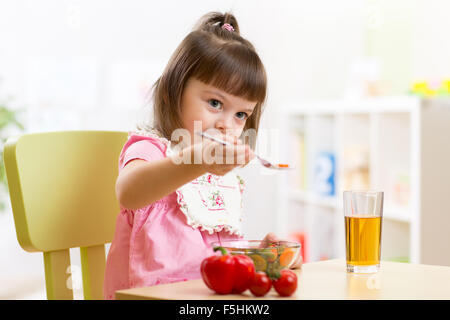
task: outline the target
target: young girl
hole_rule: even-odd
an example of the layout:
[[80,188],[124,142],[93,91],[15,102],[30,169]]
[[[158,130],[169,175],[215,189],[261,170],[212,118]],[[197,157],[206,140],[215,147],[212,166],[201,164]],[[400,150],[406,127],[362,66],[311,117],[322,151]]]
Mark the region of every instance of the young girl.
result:
[[[115,299],[115,290],[161,284],[200,278],[200,264],[203,259],[213,254],[210,243],[217,241],[242,238],[242,197],[244,182],[233,169],[247,164],[253,157],[254,139],[249,145],[240,141],[247,129],[257,133],[263,104],[266,96],[266,75],[264,67],[251,43],[240,36],[238,24],[233,15],[213,12],[205,15],[177,48],[163,73],[153,87],[153,99],[154,115],[153,124],[130,134],[119,158],[119,174],[116,184],[116,192],[121,209],[116,222],[116,231],[107,258],[104,286],[105,299]],[[197,136],[198,131],[212,132],[215,136],[229,142],[228,147]],[[174,139],[174,132],[181,129],[185,133],[183,139]],[[277,240],[276,236],[271,233],[264,237],[266,241]],[[214,153],[214,162],[206,158]],[[294,267],[301,266],[299,260]]]

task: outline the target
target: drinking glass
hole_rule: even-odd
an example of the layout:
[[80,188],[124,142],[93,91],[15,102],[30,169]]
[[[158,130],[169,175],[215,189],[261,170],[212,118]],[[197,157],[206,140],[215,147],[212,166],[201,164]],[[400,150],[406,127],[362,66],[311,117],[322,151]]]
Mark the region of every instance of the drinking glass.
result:
[[384,194],[380,191],[344,191],[343,198],[345,221],[346,247],[346,254],[347,272],[352,273],[374,273],[378,271],[380,267],[383,203]]

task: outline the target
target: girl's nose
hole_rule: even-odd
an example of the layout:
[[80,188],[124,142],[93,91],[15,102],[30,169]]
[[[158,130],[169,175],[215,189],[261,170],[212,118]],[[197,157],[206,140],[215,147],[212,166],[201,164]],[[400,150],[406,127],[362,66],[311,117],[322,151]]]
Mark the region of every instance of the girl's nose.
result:
[[231,120],[227,118],[219,118],[215,123],[215,128],[225,134],[227,130],[232,130]]

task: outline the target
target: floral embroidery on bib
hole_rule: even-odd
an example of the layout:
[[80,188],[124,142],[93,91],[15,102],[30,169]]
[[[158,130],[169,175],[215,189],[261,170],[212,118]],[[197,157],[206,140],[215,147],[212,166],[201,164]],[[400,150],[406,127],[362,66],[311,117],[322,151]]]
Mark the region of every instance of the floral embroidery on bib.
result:
[[216,191],[212,193],[212,194],[209,198],[210,201],[211,199],[210,206],[211,206],[217,210],[223,210],[225,209],[225,205],[223,200],[223,196],[220,193],[220,191]]
[[242,195],[240,187],[240,181],[235,173],[232,171],[223,176],[218,176],[208,173],[180,187],[177,191],[180,208],[187,218],[187,223],[193,227],[208,231],[209,233],[218,232],[224,229],[231,234],[235,234],[242,235]]
[[[242,195],[244,188],[244,181],[234,170],[223,176],[219,176],[209,173],[205,174],[182,186],[176,190],[177,195],[177,199],[181,212],[185,215],[187,224],[194,228],[198,228],[203,231],[207,230],[210,234],[224,230],[231,234],[242,235],[243,206]],[[157,130],[142,130],[135,133],[159,139],[167,146],[166,151],[166,156],[171,156],[174,152],[171,146],[171,141],[163,137]]]

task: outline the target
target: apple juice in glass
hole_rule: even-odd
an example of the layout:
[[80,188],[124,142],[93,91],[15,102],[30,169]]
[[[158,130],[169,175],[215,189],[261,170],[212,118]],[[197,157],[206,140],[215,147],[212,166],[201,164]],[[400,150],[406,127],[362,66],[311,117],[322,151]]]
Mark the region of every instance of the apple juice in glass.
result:
[[344,191],[344,198],[345,231],[346,239],[346,252],[347,272],[352,273],[373,273],[378,271],[380,267],[382,222],[383,206],[383,192],[377,191]]

